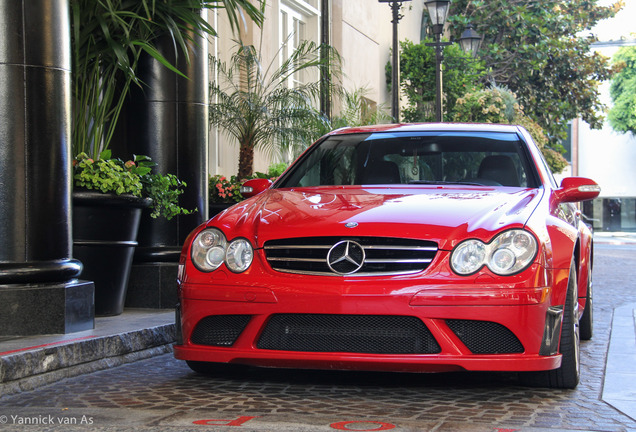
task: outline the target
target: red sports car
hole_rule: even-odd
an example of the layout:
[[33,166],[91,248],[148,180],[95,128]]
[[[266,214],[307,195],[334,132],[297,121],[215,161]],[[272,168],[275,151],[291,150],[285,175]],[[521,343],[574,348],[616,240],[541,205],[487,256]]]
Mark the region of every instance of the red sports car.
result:
[[596,198],[601,188],[590,179],[570,177],[557,184],[528,132],[521,127],[504,125],[423,124],[352,128],[335,131],[316,142],[274,183],[259,179],[246,182],[244,189],[249,198],[216,216],[190,234],[183,248],[178,279],[177,340],[173,354],[200,373],[225,363],[271,367],[423,372],[448,371],[518,371],[526,384],[572,389],[579,383],[579,340],[592,337],[592,237],[575,202]]

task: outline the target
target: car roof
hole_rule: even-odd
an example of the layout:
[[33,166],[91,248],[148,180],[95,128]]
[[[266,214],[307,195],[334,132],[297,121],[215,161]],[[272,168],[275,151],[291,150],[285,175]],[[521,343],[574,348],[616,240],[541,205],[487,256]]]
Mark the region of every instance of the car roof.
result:
[[415,124],[385,124],[369,126],[349,127],[338,129],[328,135],[335,135],[359,133],[388,132],[506,132],[513,133],[518,132],[518,126],[514,125],[492,124],[470,123],[419,123]]

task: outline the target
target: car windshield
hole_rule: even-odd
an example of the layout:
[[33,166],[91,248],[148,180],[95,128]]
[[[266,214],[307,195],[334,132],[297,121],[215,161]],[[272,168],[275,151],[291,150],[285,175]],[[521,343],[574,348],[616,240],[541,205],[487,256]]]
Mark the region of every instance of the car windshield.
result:
[[538,187],[537,175],[530,163],[526,146],[516,133],[502,132],[379,132],[360,134],[346,134],[330,136],[303,156],[288,172],[275,187],[300,187],[385,184],[459,184],[518,187]]

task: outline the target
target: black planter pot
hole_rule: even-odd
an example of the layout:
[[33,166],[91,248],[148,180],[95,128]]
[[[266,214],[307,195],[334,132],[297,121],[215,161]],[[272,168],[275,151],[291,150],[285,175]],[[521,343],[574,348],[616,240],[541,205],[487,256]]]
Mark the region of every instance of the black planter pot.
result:
[[123,311],[127,286],[132,260],[137,242],[137,236],[142,210],[153,202],[147,198],[140,198],[129,195],[118,195],[87,191],[73,192],[73,256],[81,261],[84,265],[80,278],[95,282],[95,315],[105,316],[120,315]]

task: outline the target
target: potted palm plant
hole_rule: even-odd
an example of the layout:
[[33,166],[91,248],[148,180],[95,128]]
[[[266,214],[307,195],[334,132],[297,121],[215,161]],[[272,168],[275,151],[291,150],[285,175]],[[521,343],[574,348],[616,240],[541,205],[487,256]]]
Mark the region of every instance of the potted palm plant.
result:
[[[246,45],[239,40],[236,44],[236,49],[228,63],[212,56],[212,63],[218,72],[219,80],[210,86],[210,124],[218,127],[239,143],[239,167],[237,178],[248,179],[253,173],[254,150],[259,148],[284,154],[297,153],[308,145],[315,134],[308,125],[320,124],[324,117],[312,106],[320,92],[320,80],[302,82],[296,81],[292,87],[287,82],[305,71],[309,76],[313,71],[317,77],[320,70],[326,67],[334,73],[341,69],[335,66],[341,60],[333,48],[318,45],[310,41],[303,41],[277,68],[276,63],[280,56],[279,52],[268,63],[264,62],[259,49],[252,45]],[[337,85],[333,84],[335,93],[339,90]],[[328,54],[321,57],[321,51]]]
[[[73,75],[72,79],[73,103],[72,151],[75,156],[73,175],[73,212],[74,256],[84,263],[82,278],[93,280],[96,288],[95,315],[115,315],[122,312],[128,278],[142,209],[151,205],[152,215],[169,217],[189,212],[178,205],[178,197],[186,185],[170,174],[164,175],[151,173],[154,165],[149,157],[137,155],[126,161],[112,156],[109,146],[114,135],[122,108],[132,86],[143,86],[137,75],[137,68],[141,55],[149,55],[177,74],[184,75],[162,56],[156,46],[157,39],[168,35],[181,55],[187,56],[187,44],[191,42],[191,31],[215,35],[214,30],[199,12],[203,8],[225,6],[231,22],[236,23],[240,12],[245,11],[251,16],[258,16],[258,10],[247,0],[174,0],[158,2],[153,0],[71,0]],[[117,219],[119,215],[130,217],[126,223]]]

